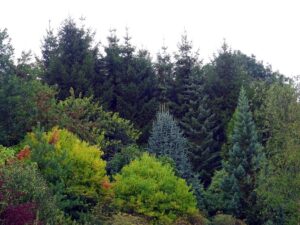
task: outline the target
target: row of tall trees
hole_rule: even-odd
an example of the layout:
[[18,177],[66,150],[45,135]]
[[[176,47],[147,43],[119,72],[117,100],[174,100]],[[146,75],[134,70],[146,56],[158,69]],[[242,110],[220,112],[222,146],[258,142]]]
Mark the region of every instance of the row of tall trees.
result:
[[161,52],[157,56],[157,60],[153,62],[147,50],[137,49],[131,42],[131,38],[127,32],[121,43],[115,31],[111,31],[107,39],[107,45],[101,46],[95,42],[93,33],[84,27],[78,27],[72,19],[67,19],[57,32],[49,28],[41,50],[43,54],[42,60],[45,71],[43,79],[50,85],[56,85],[59,89],[58,98],[63,99],[69,95],[69,88],[73,88],[76,96],[80,93],[84,95],[91,95],[107,110],[119,113],[121,117],[125,118],[133,122],[138,130],[143,131],[138,143],[146,143],[155,114],[160,106],[169,109],[171,114],[174,115],[190,144],[190,151],[189,155],[192,159],[192,166],[199,174],[203,182],[207,185],[214,171],[221,167],[221,149],[226,140],[226,127],[235,109],[239,91],[243,84],[246,89],[255,81],[273,82],[278,79],[278,74],[273,73],[269,68],[264,66],[253,57],[249,57],[239,52],[233,52],[225,42],[221,49],[211,62],[205,65],[200,61],[198,51],[194,50],[192,44],[184,33],[178,45],[178,51],[172,55],[168,53],[167,48],[163,47]]
[[[205,215],[215,217],[220,213],[229,214],[250,224],[294,224],[299,218],[299,134],[299,121],[300,110],[298,100],[298,92],[288,79],[257,61],[254,56],[249,57],[238,51],[232,51],[225,42],[219,51],[209,63],[205,64],[201,61],[199,52],[194,48],[186,33],[182,35],[177,51],[171,55],[165,46],[157,55],[156,61],[152,59],[148,51],[144,49],[138,49],[132,44],[128,31],[121,41],[114,30],[110,31],[106,46],[96,42],[92,31],[76,24],[73,19],[66,19],[57,32],[49,28],[43,42],[41,59],[31,60],[31,53],[23,53],[20,59],[14,62],[13,50],[6,30],[0,30],[0,115],[2,119],[0,123],[0,145],[11,146],[18,144],[33,127],[43,127],[55,140],[57,127],[50,131],[55,126],[66,129],[59,132],[71,137],[66,152],[77,152],[78,146],[72,142],[79,138],[100,151],[102,160],[106,161],[106,172],[101,165],[102,175],[107,173],[111,179],[116,175],[118,190],[115,206],[126,212],[141,213],[154,218],[164,221],[175,221],[177,211],[171,207],[170,215],[165,217],[164,209],[155,211],[158,206],[144,203],[150,201],[158,205],[160,200],[169,196],[160,196],[144,195],[143,190],[169,190],[168,181],[177,183],[176,175],[186,180],[197,199],[192,198],[190,194],[185,193],[195,213],[195,203]],[[79,210],[87,212],[97,204],[102,215],[108,212],[106,216],[111,217],[111,205],[106,202],[98,203],[95,199],[85,196],[82,206],[74,199],[65,198],[74,205],[60,208],[74,219],[81,217]],[[33,148],[31,161],[57,165],[64,156],[40,162],[33,155],[48,149],[34,147],[36,143],[34,137],[27,134],[27,141]],[[66,169],[71,174],[76,171],[65,164],[53,168],[59,168],[62,178]],[[12,155],[15,149],[3,148],[0,153],[7,157]],[[42,174],[49,171],[39,168],[39,172],[47,179],[56,174]],[[107,178],[103,178],[104,189],[110,189],[111,185]],[[161,174],[153,169],[154,165],[167,173]],[[36,128],[36,134],[43,140],[42,131]],[[74,196],[63,189],[58,194]],[[42,143],[49,147],[53,144],[50,139]],[[176,195],[173,199],[180,198],[180,190],[176,188]],[[161,186],[154,185],[163,176]],[[136,186],[140,192],[139,198],[134,191]],[[149,173],[154,174],[154,180],[150,182]],[[219,216],[221,221],[233,218]],[[78,154],[82,159],[86,160],[87,156]],[[157,159],[142,152],[147,151]],[[80,190],[87,188],[84,183]],[[143,208],[139,207],[143,198]],[[132,199],[132,204],[125,203]],[[22,155],[28,151],[23,149]],[[138,171],[142,165],[144,170]]]

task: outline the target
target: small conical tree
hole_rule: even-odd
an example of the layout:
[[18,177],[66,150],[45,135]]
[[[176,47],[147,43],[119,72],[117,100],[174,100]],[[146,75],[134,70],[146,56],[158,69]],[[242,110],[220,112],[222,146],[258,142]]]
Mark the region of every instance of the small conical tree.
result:
[[159,156],[168,156],[174,161],[176,169],[178,175],[185,179],[189,179],[191,176],[191,167],[188,158],[188,144],[187,140],[183,135],[183,134],[172,115],[168,112],[158,112],[156,119],[153,124],[152,130],[148,142],[148,151]]
[[228,161],[224,162],[224,167],[228,175],[224,179],[222,183],[222,188],[225,192],[228,198],[226,206],[228,213],[232,214],[238,218],[247,220],[247,224],[256,224],[255,219],[255,215],[256,195],[255,190],[257,186],[256,180],[260,167],[260,161],[262,160],[263,156],[261,152],[261,146],[258,140],[256,130],[249,107],[248,101],[245,90],[242,87],[240,94],[236,111],[236,118],[232,138],[232,148],[229,149]]

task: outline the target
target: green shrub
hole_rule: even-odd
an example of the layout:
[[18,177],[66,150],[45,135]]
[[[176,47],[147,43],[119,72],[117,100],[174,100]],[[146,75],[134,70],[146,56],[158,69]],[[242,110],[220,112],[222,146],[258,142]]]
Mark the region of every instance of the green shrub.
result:
[[145,153],[140,159],[136,159],[122,169],[120,174],[115,175],[115,182],[113,186],[115,194],[114,206],[124,212],[132,212],[143,215],[152,219],[158,223],[167,224],[171,223],[178,217],[188,215],[196,212],[196,200],[190,188],[183,179],[176,177],[173,170],[169,164],[163,166],[160,161]]
[[64,129],[53,128],[52,130],[46,133],[37,129],[35,132],[28,134],[23,144],[30,146],[31,152],[31,160],[37,163],[42,175],[50,184],[53,191],[61,196],[60,207],[66,212],[71,214],[75,213],[76,215],[72,215],[73,218],[78,218],[77,212],[89,210],[101,194],[102,189],[101,184],[105,177],[106,172],[105,170],[106,162],[101,159],[102,151],[95,146],[91,146],[86,142],[80,140],[75,135]]

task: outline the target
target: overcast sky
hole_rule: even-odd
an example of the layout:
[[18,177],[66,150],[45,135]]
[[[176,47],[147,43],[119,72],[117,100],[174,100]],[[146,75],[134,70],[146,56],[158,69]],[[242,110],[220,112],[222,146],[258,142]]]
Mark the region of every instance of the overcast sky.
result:
[[182,33],[186,30],[195,47],[200,49],[200,57],[206,61],[212,58],[213,54],[217,52],[225,38],[229,45],[235,50],[240,50],[249,55],[254,54],[258,59],[271,64],[274,70],[278,70],[288,76],[300,75],[300,63],[299,59],[300,49],[300,0],[294,0],[87,0],[83,1],[75,0],[1,0],[0,28],[7,28],[17,55],[23,50],[30,50],[39,55],[41,42],[50,21],[53,28],[57,28],[63,20],[69,16],[77,19],[82,16],[86,18],[85,24],[96,31],[98,40],[104,42],[110,28],[116,28],[121,37],[125,34],[125,27],[129,27],[129,32],[132,37],[132,42],[139,47],[143,47],[149,50],[154,57],[164,42],[169,48],[170,52],[174,51]]

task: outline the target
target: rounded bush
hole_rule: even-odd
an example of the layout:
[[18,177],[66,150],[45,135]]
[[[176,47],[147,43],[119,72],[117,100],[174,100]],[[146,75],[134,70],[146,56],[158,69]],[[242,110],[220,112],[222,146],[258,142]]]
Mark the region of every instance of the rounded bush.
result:
[[115,182],[113,185],[115,196],[114,205],[123,212],[136,213],[148,217],[161,223],[167,224],[173,222],[178,217],[195,213],[197,211],[196,206],[196,200],[190,188],[183,179],[176,177],[173,170],[170,165],[164,165],[157,159],[145,153],[140,159],[133,160],[131,163],[123,168],[120,174],[115,175]]

